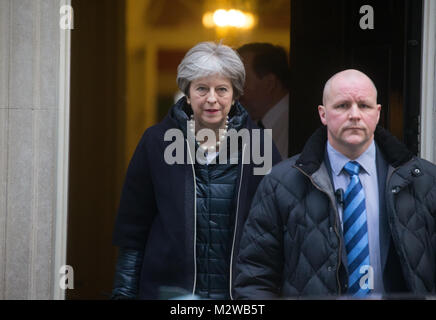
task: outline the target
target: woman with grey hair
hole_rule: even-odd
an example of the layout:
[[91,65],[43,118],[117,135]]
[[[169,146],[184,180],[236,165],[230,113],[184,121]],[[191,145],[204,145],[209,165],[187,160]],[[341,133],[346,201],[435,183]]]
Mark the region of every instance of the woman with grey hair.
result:
[[[252,130],[257,128],[237,99],[242,95],[245,78],[244,66],[237,53],[228,46],[211,42],[202,42],[190,49],[178,67],[177,84],[185,96],[176,102],[162,122],[147,129],[141,139],[129,165],[124,184],[113,236],[113,243],[119,248],[112,299],[164,299],[186,294],[205,299],[228,299],[232,297],[232,276],[238,251],[242,228],[247,217],[253,196],[263,175],[254,175],[255,164],[249,150],[253,150],[253,143],[260,143],[260,150],[264,150],[264,134],[259,141],[239,139],[236,148],[230,148],[228,133],[246,129],[252,137]],[[181,142],[169,140],[166,134],[175,130],[184,138]],[[281,159],[274,145],[271,156],[273,165]],[[183,153],[183,157],[170,158],[174,152],[167,152],[172,145],[177,145],[171,151]],[[208,129],[209,135],[201,134],[202,129]]]

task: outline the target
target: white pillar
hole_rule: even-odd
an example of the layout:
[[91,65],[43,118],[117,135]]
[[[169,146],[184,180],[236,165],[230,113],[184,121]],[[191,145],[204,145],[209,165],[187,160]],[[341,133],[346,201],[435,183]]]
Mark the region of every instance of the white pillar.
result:
[[65,199],[66,174],[68,149],[68,134],[60,129],[68,129],[68,101],[65,96],[67,88],[69,52],[61,42],[62,36],[65,41],[65,32],[59,26],[61,0],[0,0],[0,299],[42,299],[63,298],[53,289],[59,280],[59,273],[55,270],[63,258],[58,245],[62,238],[56,232],[60,222],[66,223],[66,207],[64,203],[59,206],[60,199]]
[[435,62],[436,56],[436,1],[432,0],[424,0],[423,15],[423,44],[422,67],[422,84],[421,107],[421,157],[434,163],[436,163],[436,98],[435,94],[436,76]]

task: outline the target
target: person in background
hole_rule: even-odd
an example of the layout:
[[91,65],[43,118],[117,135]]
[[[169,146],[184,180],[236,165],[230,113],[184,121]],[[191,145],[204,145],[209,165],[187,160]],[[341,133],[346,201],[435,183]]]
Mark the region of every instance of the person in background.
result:
[[336,74],[326,82],[323,94],[323,104],[317,107],[323,126],[310,137],[301,153],[273,167],[272,173],[263,179],[254,198],[251,211],[242,235],[235,279],[235,297],[241,299],[272,299],[282,297],[320,297],[344,295],[348,298],[388,298],[393,295],[422,297],[436,293],[436,165],[415,156],[399,141],[386,130],[378,125],[381,107],[377,102],[377,90],[369,77],[357,70],[346,70]]
[[272,138],[278,149],[283,159],[288,158],[289,142],[289,104],[290,72],[286,50],[282,47],[273,45],[269,43],[248,43],[237,49],[244,63],[246,71],[246,81],[243,95],[240,99],[241,104],[246,108],[253,120],[257,122],[260,127],[268,129],[272,129]]
[[[201,299],[230,299],[233,285],[233,274],[242,228],[247,217],[253,196],[263,175],[254,175],[255,164],[249,150],[253,150],[252,143],[260,143],[260,151],[264,146],[263,133],[260,142],[252,139],[238,144],[238,148],[232,151],[227,144],[231,128],[237,131],[246,129],[251,135],[256,126],[238,100],[243,91],[245,76],[244,66],[237,53],[228,46],[203,41],[190,49],[178,67],[177,84],[185,96],[179,99],[162,122],[146,130],[139,143],[129,165],[123,188],[112,241],[119,249],[112,295],[112,299],[161,299],[188,294]],[[168,163],[165,157],[165,151],[173,142],[164,137],[175,130],[183,136],[181,147],[185,163]],[[272,157],[273,164],[281,160],[278,152],[273,145],[267,156]],[[206,139],[197,134],[202,129],[209,129],[217,139]],[[188,137],[191,133],[195,139],[195,150],[190,150]],[[227,149],[227,160],[222,163],[219,154]],[[205,156],[197,159],[198,154]]]

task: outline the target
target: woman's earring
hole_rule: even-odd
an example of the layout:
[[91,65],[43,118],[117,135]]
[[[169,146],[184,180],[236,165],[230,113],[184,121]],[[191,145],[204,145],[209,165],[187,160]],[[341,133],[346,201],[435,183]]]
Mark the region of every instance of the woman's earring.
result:
[[187,104],[190,105],[190,102],[188,97],[186,97]]

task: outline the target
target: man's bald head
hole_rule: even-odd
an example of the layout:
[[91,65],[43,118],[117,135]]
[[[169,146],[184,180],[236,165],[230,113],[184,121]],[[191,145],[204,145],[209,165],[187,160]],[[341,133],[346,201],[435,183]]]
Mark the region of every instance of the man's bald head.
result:
[[377,102],[377,92],[374,84],[368,76],[361,72],[356,70],[346,70],[336,74],[331,78],[327,82],[324,89],[323,100],[323,105],[318,106],[318,110],[321,122],[327,127],[328,140],[334,149],[341,153],[350,159],[355,159],[361,155],[369,146],[373,142],[375,130],[379,120],[381,107]]
[[377,98],[377,90],[373,82],[367,75],[362,72],[358,70],[352,69],[348,69],[337,73],[330,78],[326,83],[324,87],[323,94],[323,104],[325,107],[328,103],[328,101],[331,97],[331,93],[332,89],[337,83],[346,82],[360,81],[367,82],[373,89],[375,94],[375,98]]

